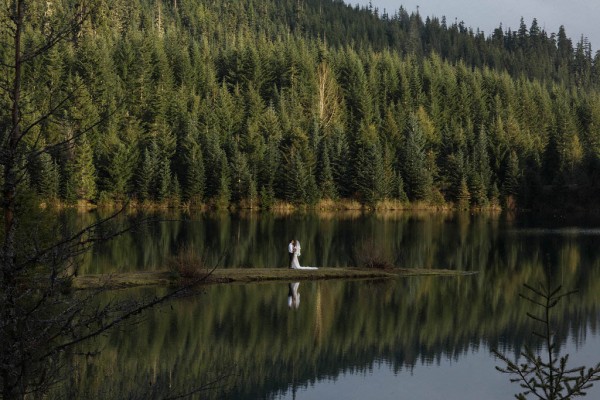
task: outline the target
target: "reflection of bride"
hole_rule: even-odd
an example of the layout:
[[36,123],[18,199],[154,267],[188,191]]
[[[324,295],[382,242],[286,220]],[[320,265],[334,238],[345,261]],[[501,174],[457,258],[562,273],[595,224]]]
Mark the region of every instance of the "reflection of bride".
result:
[[288,300],[288,307],[292,309],[292,307],[297,309],[299,307],[300,299],[300,294],[298,293],[299,283],[300,282],[289,283]]
[[299,257],[301,254],[301,248],[299,240],[295,240],[294,254],[293,256],[292,265],[292,269],[313,270],[319,269],[317,267],[301,266],[300,267],[299,261]]

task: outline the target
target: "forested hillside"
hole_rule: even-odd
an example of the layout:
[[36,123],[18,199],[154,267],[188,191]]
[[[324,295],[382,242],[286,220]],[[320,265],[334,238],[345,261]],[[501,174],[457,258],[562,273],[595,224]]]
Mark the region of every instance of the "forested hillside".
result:
[[[113,202],[128,199],[152,203],[269,208],[280,201],[297,205],[313,205],[322,200],[356,200],[368,206],[419,203],[536,208],[551,206],[591,206],[600,193],[600,56],[592,57],[590,44],[582,38],[574,48],[562,27],[556,35],[543,32],[535,21],[513,33],[498,28],[490,37],[463,27],[403,11],[379,15],[378,11],[348,6],[338,0],[101,0],[91,11],[91,15],[69,39],[49,48],[24,69],[22,120],[26,127],[52,109],[22,142],[23,157],[25,189],[47,200]],[[80,7],[72,0],[32,2],[32,15],[23,47],[34,46],[53,27],[48,22],[66,6]],[[3,87],[11,87],[12,31],[4,29],[0,32]],[[3,90],[0,99],[0,126],[4,141],[11,128],[11,95]],[[13,24],[2,15],[4,27]]]

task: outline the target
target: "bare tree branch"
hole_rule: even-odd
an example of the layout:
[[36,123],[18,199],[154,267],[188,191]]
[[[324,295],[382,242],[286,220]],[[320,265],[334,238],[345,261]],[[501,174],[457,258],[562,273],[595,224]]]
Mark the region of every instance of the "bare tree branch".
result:
[[122,230],[115,232],[110,236],[104,237],[90,237],[84,240],[81,239],[90,234],[98,228],[105,225],[107,222],[112,221],[126,210],[126,205],[111,215],[102,219],[91,225],[87,226],[69,237],[54,243],[50,246],[38,252],[17,265],[18,268],[23,268],[28,265],[35,264],[57,249],[62,249],[69,248],[71,252],[67,253],[69,257],[75,256],[86,250],[91,245],[99,241],[105,241],[118,236],[126,232],[131,231],[131,228],[126,228]]
[[91,332],[75,339],[57,346],[48,352],[39,357],[39,360],[43,359],[73,346],[94,337],[96,337],[110,329],[138,315],[144,311],[175,297],[187,291],[191,288],[206,280],[219,265],[215,265],[208,273],[203,276],[198,278],[186,285],[182,286],[163,296],[157,297],[151,301],[124,313],[124,314],[113,319],[107,324],[103,324],[98,328]]
[[[3,339],[0,348],[0,395],[11,398],[31,393],[59,381],[63,375],[58,371],[64,366],[63,352],[137,317],[144,311],[161,303],[190,291],[193,286],[205,280],[221,262],[222,258],[203,275],[162,296],[144,300],[119,301],[102,305],[96,303],[97,295],[106,291],[108,283],[98,290],[67,295],[62,292],[63,285],[76,274],[75,259],[89,250],[95,244],[121,235],[137,226],[109,226],[109,222],[116,221],[126,207],[81,229],[54,237],[48,242],[27,231],[27,239],[23,240],[21,220],[19,222],[20,202],[17,196],[30,161],[47,152],[66,145],[99,125],[103,119],[73,129],[73,134],[50,144],[40,143],[43,133],[36,134],[35,128],[58,121],[57,113],[75,98],[83,83],[64,91],[50,104],[44,102],[42,114],[33,101],[37,91],[27,92],[31,70],[26,66],[78,32],[101,3],[96,0],[86,1],[87,8],[67,10],[64,15],[56,17],[49,33],[42,37],[43,33],[29,41],[32,27],[35,32],[35,17],[25,0],[13,0],[2,4],[7,6],[1,25],[3,42],[8,37],[5,55],[0,62],[3,74],[0,80],[0,88],[8,102],[5,113],[8,124],[2,138],[1,161],[4,166],[3,194],[4,230],[0,251],[0,291],[0,333]],[[54,96],[57,92],[53,86],[42,90]],[[32,150],[26,149],[25,142],[30,145],[32,141],[36,144]],[[143,219],[138,225],[150,219]]]
[[70,16],[70,18],[63,18],[66,20],[67,24],[46,38],[46,42],[40,46],[27,52],[22,54],[22,61],[27,63],[33,60],[40,55],[45,53],[59,43],[65,40],[70,35],[79,29],[82,25],[91,15],[95,8],[99,6],[99,2],[95,1],[90,1],[91,5],[87,11],[81,14],[77,13]]
[[53,107],[48,111],[41,116],[36,120],[29,124],[27,127],[23,128],[17,142],[18,143],[34,128],[55,114],[56,111],[60,109],[68,102],[73,99],[74,94],[79,91],[83,84],[81,83],[71,91]]

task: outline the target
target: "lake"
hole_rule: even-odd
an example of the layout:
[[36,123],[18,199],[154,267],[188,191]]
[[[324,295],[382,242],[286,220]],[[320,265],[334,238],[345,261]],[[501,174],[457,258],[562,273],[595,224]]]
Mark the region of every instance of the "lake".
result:
[[[75,376],[64,389],[82,397],[123,398],[169,398],[202,387],[196,398],[251,399],[399,399],[508,399],[521,388],[494,368],[503,364],[491,352],[495,348],[514,360],[527,343],[543,355],[546,348],[531,335],[540,326],[525,314],[539,311],[518,295],[527,292],[523,285],[547,282],[579,291],[552,309],[552,324],[556,331],[559,356],[570,354],[569,366],[593,366],[600,361],[600,223],[597,217],[549,215],[508,215],[436,213],[403,213],[373,214],[347,213],[322,215],[206,214],[166,216],[95,250],[82,261],[81,273],[163,269],[170,257],[186,246],[195,248],[210,263],[222,258],[222,267],[286,267],[286,243],[293,237],[302,242],[301,264],[331,268],[354,265],[366,243],[383,257],[407,268],[445,268],[478,272],[469,276],[443,277],[413,277],[387,281],[326,281],[300,282],[296,289],[292,282],[207,286],[194,296],[179,299],[145,314],[139,323],[112,332],[91,344],[102,351],[87,362],[78,361]],[[155,295],[155,288],[118,291],[115,296]],[[64,216],[66,224],[79,224],[89,216]],[[600,383],[587,393],[590,398],[600,398]],[[287,301],[290,293],[300,300],[292,305]]]

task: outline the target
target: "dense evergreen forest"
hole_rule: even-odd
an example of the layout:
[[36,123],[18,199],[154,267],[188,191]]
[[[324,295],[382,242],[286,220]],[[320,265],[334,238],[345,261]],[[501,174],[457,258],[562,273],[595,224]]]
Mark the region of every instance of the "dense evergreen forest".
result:
[[[574,46],[561,26],[557,34],[544,32],[534,19],[528,28],[522,20],[518,32],[504,31],[501,26],[488,36],[457,23],[448,25],[444,19],[425,18],[401,8],[392,14],[347,5],[338,0],[99,0],[89,17],[70,38],[51,47],[23,70],[23,126],[44,117],[22,144],[24,157],[23,192],[35,193],[44,199],[72,203],[82,200],[108,204],[133,199],[140,203],[208,205],[215,208],[240,207],[268,208],[283,202],[296,205],[336,204],[345,201],[380,207],[454,204],[461,207],[590,207],[600,193],[600,52],[593,56],[590,43],[584,37]],[[25,33],[24,48],[39,43],[52,26],[46,22],[64,7],[81,7],[73,0],[31,2],[34,18]],[[3,86],[11,86],[11,29],[0,30]],[[0,92],[0,130],[5,141],[11,124],[9,91]]]

